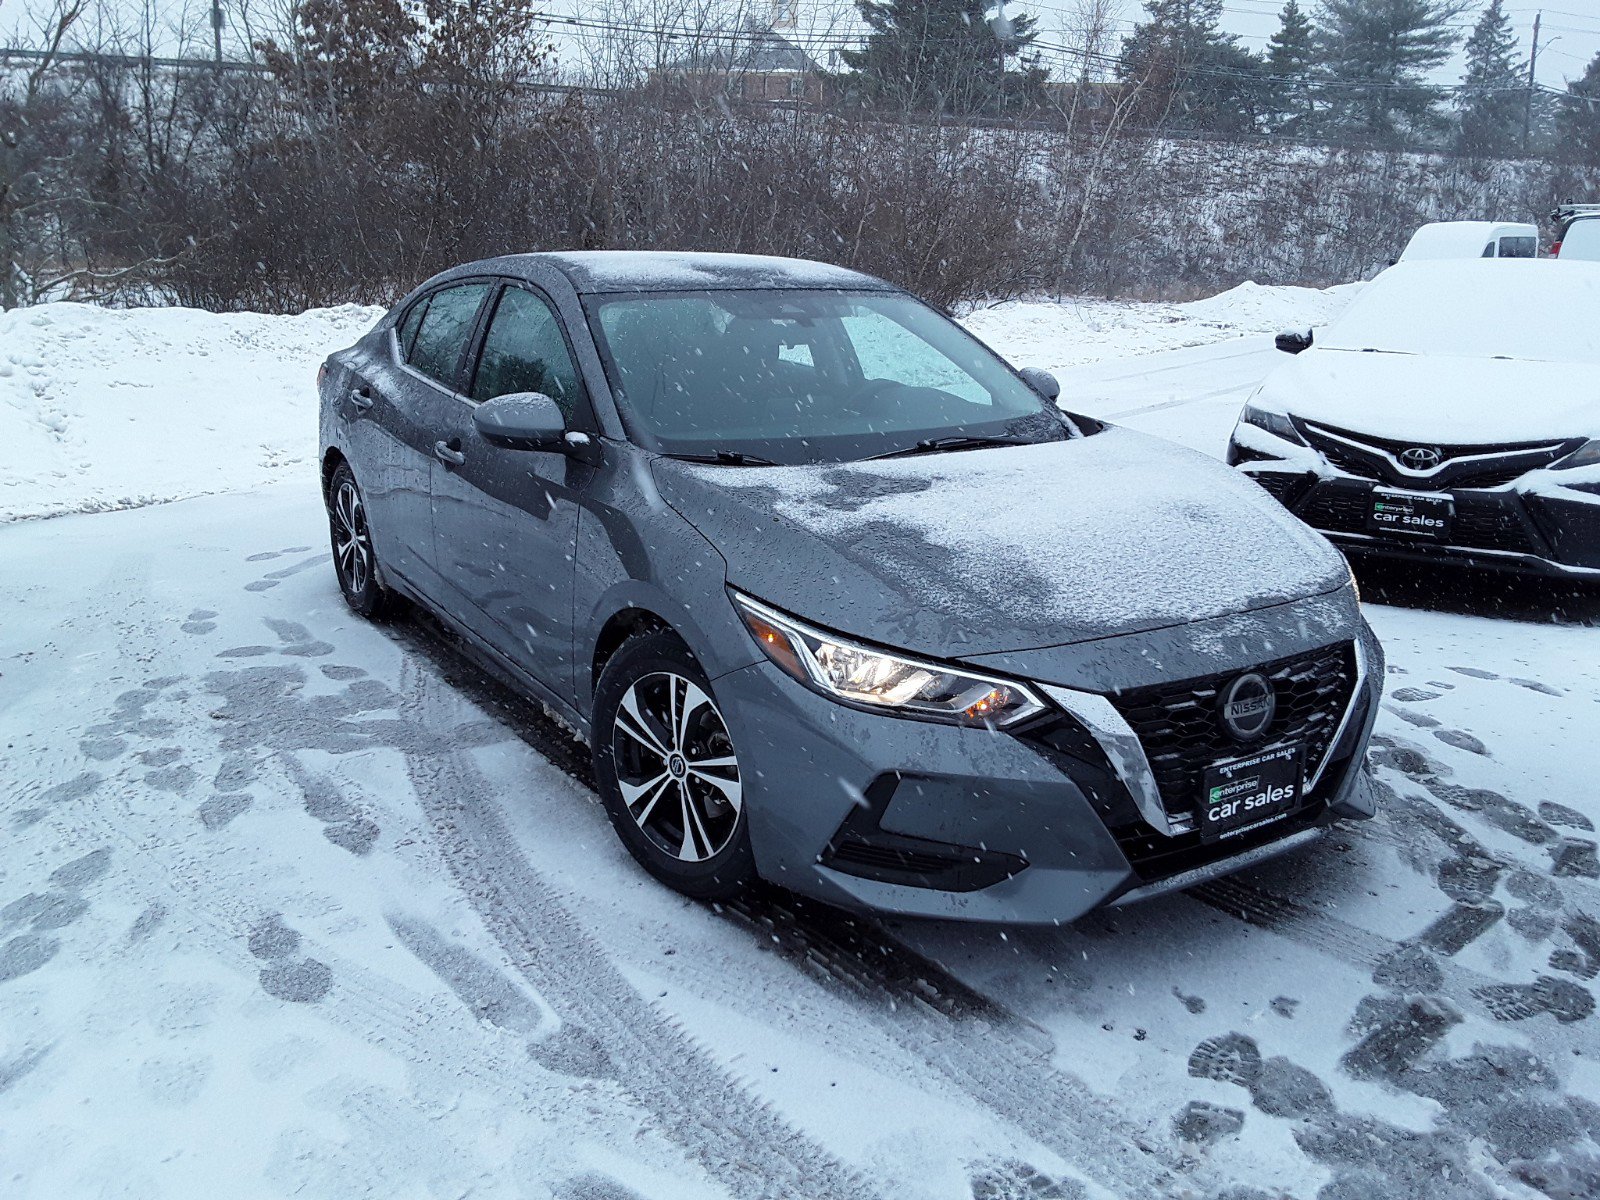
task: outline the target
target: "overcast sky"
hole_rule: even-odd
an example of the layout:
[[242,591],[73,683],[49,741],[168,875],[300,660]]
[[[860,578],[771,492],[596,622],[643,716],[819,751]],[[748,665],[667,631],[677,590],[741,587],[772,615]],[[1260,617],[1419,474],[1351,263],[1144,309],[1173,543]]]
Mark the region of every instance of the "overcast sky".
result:
[[[1560,9],[1544,8],[1537,76],[1541,83],[1557,87],[1578,76],[1600,48],[1600,0],[1558,0]],[[1281,0],[1224,0],[1224,25],[1252,50],[1261,51],[1277,26]],[[1037,15],[1044,40],[1059,43],[1071,42],[1068,28],[1076,0],[1017,0],[1008,7]],[[0,35],[13,42],[32,17],[49,8],[51,0],[0,0]],[[1540,7],[1532,0],[1512,0],[1509,9],[1525,56],[1528,50],[1534,18]],[[148,3],[171,18],[202,4],[208,8],[210,0],[101,0],[135,10]],[[550,13],[595,18],[603,11],[599,0],[550,0]],[[850,12],[849,0],[797,0],[802,8],[816,13],[814,19],[824,19],[826,11]],[[1133,0],[1124,0],[1118,25],[1126,33],[1143,14],[1142,5]],[[1455,59],[1436,74],[1439,83],[1457,82],[1462,69],[1459,50]],[[1463,42],[1484,5],[1480,4],[1466,12],[1459,21]],[[240,0],[222,0],[225,13],[236,20]],[[250,0],[258,11],[273,0]],[[1314,11],[1316,0],[1301,0],[1303,7]],[[832,24],[839,29],[856,22],[843,19]]]

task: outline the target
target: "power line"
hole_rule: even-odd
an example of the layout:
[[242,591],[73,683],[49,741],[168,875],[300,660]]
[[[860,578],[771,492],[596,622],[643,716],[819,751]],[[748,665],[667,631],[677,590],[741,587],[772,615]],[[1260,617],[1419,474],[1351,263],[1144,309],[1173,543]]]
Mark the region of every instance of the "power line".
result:
[[[1562,96],[1568,93],[1544,84],[1516,84],[1490,88],[1440,84],[1387,82],[1276,75],[1259,71],[1176,63],[1173,72],[1179,79],[1212,78],[1259,86],[1306,86],[1322,92],[1377,93],[1425,93],[1442,99],[1467,91],[1479,95],[1491,92],[1514,92],[1520,94],[1532,90]],[[702,45],[767,43],[775,34],[765,29],[688,29],[678,26],[544,14],[530,10],[526,12],[547,26],[613,35],[624,34],[657,38],[664,42],[692,43]],[[82,64],[179,69],[202,66],[238,73],[271,74],[273,70],[263,62],[251,60],[204,59],[80,51],[49,52],[19,47],[0,47],[0,62],[53,60]],[[1130,67],[1126,56],[1035,39],[1026,49],[1080,63],[1090,63],[1120,72]],[[785,38],[807,51],[855,48],[863,44],[864,38],[837,34]],[[549,91],[573,91],[572,85],[542,85]],[[471,0],[452,0],[457,8],[466,8]]]

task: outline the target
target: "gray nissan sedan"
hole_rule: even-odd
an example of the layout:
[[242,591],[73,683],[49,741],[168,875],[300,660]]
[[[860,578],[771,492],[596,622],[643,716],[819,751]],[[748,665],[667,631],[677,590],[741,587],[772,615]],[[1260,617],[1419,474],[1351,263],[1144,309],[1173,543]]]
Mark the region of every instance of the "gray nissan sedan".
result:
[[814,262],[727,255],[590,252],[510,256],[464,265],[430,279],[320,373],[322,472],[339,586],[356,612],[378,618],[404,598],[435,613],[482,666],[546,706],[590,741],[599,789],[621,840],[651,875],[692,897],[727,897],[757,877],[839,905],[934,917],[1041,924],[1199,881],[1312,840],[1332,821],[1373,814],[1364,754],[1381,689],[1382,659],[1341,556],[1248,479],[1189,450],[1058,409],[1052,377],[1012,367],[935,309],[878,279]]

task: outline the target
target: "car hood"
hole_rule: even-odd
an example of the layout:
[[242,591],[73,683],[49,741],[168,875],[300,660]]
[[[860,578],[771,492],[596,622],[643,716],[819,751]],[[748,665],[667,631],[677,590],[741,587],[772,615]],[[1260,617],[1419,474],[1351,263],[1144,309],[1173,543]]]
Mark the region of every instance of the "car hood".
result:
[[1504,443],[1600,436],[1600,364],[1344,351],[1312,348],[1278,369],[1263,385],[1258,398],[1264,404],[1316,422],[1385,439],[1433,444]]
[[1338,553],[1239,473],[1172,443],[1113,427],[1091,437],[1061,442],[846,464],[746,468],[654,461],[661,495],[723,553],[731,585],[808,620],[857,637],[944,658],[1057,646],[1204,620],[1327,592],[1345,585],[1348,573]]

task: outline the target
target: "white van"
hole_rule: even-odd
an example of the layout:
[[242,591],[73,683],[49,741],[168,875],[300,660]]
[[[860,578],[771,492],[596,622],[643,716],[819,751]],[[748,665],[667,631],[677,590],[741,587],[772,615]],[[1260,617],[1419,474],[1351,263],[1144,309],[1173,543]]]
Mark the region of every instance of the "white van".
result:
[[1413,235],[1397,261],[1479,258],[1537,258],[1539,241],[1538,228],[1531,223],[1476,221],[1453,221],[1425,223]]

